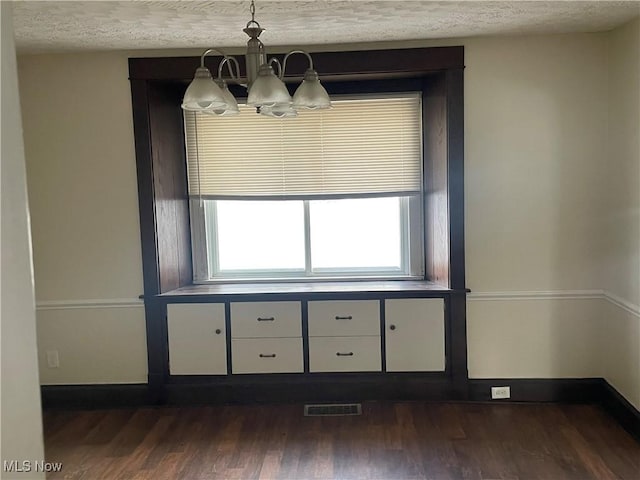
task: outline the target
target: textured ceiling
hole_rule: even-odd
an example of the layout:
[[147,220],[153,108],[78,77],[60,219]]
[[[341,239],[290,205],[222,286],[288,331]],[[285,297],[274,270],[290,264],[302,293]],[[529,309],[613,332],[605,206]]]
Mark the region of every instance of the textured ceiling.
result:
[[[266,29],[261,38],[267,45],[305,45],[406,40],[521,33],[525,34],[605,31],[613,28],[640,14],[640,1],[360,1],[356,0],[280,1],[256,0],[256,20]],[[245,45],[247,38],[242,29],[250,18],[248,1],[139,1],[14,1],[14,25],[17,45],[20,52],[64,51],[73,50],[197,48],[210,46],[235,47]]]

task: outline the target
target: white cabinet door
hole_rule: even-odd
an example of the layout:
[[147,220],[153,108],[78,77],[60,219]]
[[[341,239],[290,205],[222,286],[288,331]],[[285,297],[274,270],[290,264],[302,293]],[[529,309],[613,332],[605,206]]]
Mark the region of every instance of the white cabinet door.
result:
[[210,303],[208,304],[169,304],[167,308],[168,339],[170,370],[171,375],[227,375],[227,367],[225,313],[224,303]]
[[444,371],[445,365],[444,299],[423,299],[392,299],[385,302],[386,365],[386,370],[390,372],[417,371]]

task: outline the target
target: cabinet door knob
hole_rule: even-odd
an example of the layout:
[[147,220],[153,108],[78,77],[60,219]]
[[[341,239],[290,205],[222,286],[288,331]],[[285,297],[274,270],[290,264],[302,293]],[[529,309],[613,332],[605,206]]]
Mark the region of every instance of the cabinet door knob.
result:
[[216,328],[215,333],[219,335],[222,332],[221,329],[217,329]]
[[338,320],[351,320],[354,318],[350,315],[346,316],[335,316],[335,319]]
[[397,327],[393,324],[391,324],[389,328],[391,329],[389,330],[395,330],[396,328]]
[[276,356],[276,354],[259,354],[259,357],[262,358],[275,358]]
[[276,319],[273,317],[259,317],[258,316],[257,321],[261,322],[268,321],[273,321]]
[[335,354],[338,356],[352,356],[355,354],[352,352],[344,353],[338,352]]

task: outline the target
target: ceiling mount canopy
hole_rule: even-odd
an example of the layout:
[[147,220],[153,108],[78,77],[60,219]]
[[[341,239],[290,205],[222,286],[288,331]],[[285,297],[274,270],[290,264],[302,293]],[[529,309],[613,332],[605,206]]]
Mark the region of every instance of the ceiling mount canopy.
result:
[[[257,113],[279,118],[296,116],[299,108],[322,109],[331,107],[331,101],[326,91],[320,82],[310,54],[303,50],[292,50],[285,55],[282,63],[276,58],[267,58],[264,43],[258,38],[264,30],[255,19],[255,5],[253,0],[250,7],[251,19],[243,30],[249,37],[245,56],[246,66],[246,78],[241,78],[239,64],[236,59],[215,48],[206,49],[201,56],[200,65],[185,93],[182,105],[182,109],[213,115],[234,115],[239,113],[238,103],[227,87],[227,81],[234,82],[247,88],[248,92],[247,104],[256,107]],[[301,54],[307,57],[309,64],[302,83],[291,97],[283,81],[288,59],[292,54]],[[205,65],[205,57],[214,52],[223,56],[218,68],[218,77],[214,79],[209,70]],[[227,79],[223,79],[223,69],[226,64],[229,74]]]

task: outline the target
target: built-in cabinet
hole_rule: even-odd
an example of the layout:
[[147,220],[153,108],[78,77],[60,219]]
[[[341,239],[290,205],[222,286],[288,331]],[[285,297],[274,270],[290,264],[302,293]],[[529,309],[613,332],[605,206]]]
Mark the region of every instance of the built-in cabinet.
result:
[[[168,303],[167,308],[167,323],[169,358],[169,371],[171,375],[215,375],[240,374],[364,372],[443,372],[446,366],[445,345],[445,304],[443,298],[404,298],[398,299],[330,300],[252,302],[229,302],[229,308],[223,303]],[[231,364],[227,367],[227,358],[231,358]]]
[[[190,230],[190,216],[181,101],[194,70],[201,62],[200,57],[130,58],[129,63],[138,184],[148,362],[148,391],[154,402],[161,403],[181,398],[190,402],[204,391],[209,392],[199,400],[258,401],[259,397],[274,400],[307,399],[343,400],[349,398],[402,398],[465,399],[468,395],[464,213],[464,46],[374,51],[319,52],[313,55],[329,95],[350,95],[375,92],[421,91],[422,95],[423,212],[424,278],[412,280],[386,280],[327,282],[267,282],[194,285]],[[241,333],[233,319],[231,304],[262,301],[297,302],[301,308],[300,334],[287,332],[268,337],[261,333]],[[379,306],[379,333],[358,330],[342,333],[308,330],[313,302],[376,300]],[[234,373],[259,370],[251,357],[242,368],[244,345],[249,353],[277,356],[257,358],[272,358],[272,372],[281,357],[274,348],[288,344],[299,346],[301,340],[303,353],[290,354],[302,360],[303,374],[279,374],[256,377]],[[189,303],[217,303],[223,304],[225,327],[211,329],[213,320],[181,320],[178,312]],[[411,299],[445,299],[444,326],[422,310],[418,320],[408,313],[413,307],[400,307],[391,301]],[[292,80],[304,73],[306,59],[291,59]],[[206,57],[207,67],[214,69],[223,58]],[[356,362],[359,349],[366,353],[367,365]],[[363,371],[361,375],[342,374],[340,368]],[[167,310],[167,304],[186,304],[181,308]],[[372,353],[374,343],[378,345],[380,360]],[[291,368],[300,369],[299,359]],[[341,358],[335,353],[351,353]],[[325,368],[337,373],[321,373]]]

